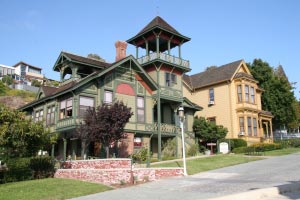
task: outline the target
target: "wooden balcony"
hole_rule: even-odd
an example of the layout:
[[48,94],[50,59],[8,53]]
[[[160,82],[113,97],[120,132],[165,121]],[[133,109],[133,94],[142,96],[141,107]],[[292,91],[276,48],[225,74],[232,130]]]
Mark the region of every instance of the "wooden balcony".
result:
[[138,63],[142,65],[152,61],[158,60],[159,61],[164,61],[168,63],[177,65],[184,68],[189,69],[190,66],[189,61],[173,56],[163,53],[157,53],[155,52],[137,59]]
[[77,124],[77,120],[75,118],[72,117],[63,119],[57,121],[56,130],[63,129],[69,129],[74,128]]

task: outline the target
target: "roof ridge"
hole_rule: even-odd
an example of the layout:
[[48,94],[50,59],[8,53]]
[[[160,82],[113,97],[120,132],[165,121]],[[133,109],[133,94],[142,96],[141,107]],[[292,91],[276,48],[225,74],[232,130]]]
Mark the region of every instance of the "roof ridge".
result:
[[97,59],[93,58],[86,57],[81,55],[69,52],[63,51],[62,52],[62,53],[66,53],[72,55],[80,57],[87,59],[88,59],[100,62],[107,64],[112,64],[105,61],[106,62],[104,62]]

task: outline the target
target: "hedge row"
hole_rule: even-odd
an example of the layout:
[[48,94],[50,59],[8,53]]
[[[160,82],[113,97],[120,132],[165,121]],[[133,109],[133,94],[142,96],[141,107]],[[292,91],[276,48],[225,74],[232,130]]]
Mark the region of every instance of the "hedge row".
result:
[[283,148],[293,147],[298,148],[296,147],[300,147],[300,138],[295,138],[291,139],[287,139],[276,141],[275,142],[276,144],[280,144]]
[[268,151],[280,149],[282,149],[282,146],[279,144],[274,143],[272,144],[259,143],[246,147],[240,147],[233,149],[232,153],[238,153],[253,154]]
[[49,157],[36,157],[32,158],[12,158],[7,160],[4,165],[2,165],[0,172],[0,183],[4,183],[22,181],[42,178],[53,177],[55,171],[54,166],[55,162],[53,158]]

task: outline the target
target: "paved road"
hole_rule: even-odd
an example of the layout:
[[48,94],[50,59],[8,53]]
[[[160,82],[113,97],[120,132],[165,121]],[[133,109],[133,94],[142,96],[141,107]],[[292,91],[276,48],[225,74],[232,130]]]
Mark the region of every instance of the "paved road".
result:
[[[238,194],[246,192],[247,196],[252,192],[253,198],[250,199],[300,199],[300,153],[285,156],[275,157],[220,169],[210,171],[185,177],[164,179],[158,181],[120,189],[105,192],[76,198],[73,200],[88,200],[101,199],[118,200],[122,199],[139,200],[164,200],[203,199],[215,198]],[[295,184],[299,185],[299,191],[291,193],[287,193],[280,195],[270,192],[264,195],[263,198],[259,197],[251,191],[262,191],[262,187],[267,192],[266,188],[275,187],[279,190],[283,188],[288,187]],[[235,198],[227,198],[231,200]]]

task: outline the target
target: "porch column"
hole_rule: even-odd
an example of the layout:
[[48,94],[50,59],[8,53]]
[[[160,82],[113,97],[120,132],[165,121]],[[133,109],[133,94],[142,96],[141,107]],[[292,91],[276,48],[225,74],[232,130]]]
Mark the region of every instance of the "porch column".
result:
[[60,80],[63,81],[63,76],[64,70],[62,68],[60,71]]
[[157,106],[157,120],[158,136],[158,160],[161,161],[161,145],[162,147],[161,142],[161,109],[160,94],[160,90],[159,92]]
[[67,146],[67,139],[65,138],[63,138],[63,160],[65,161],[66,160]]
[[149,48],[148,41],[145,41],[146,47],[146,55],[149,56]]
[[271,135],[272,141],[273,143],[274,139],[272,127],[272,120],[269,121]]
[[171,44],[170,46],[171,40],[168,40],[168,55],[170,55],[170,51],[171,47],[170,49]]
[[159,36],[156,36],[156,48],[157,56],[159,56]]
[[72,72],[72,78],[77,78],[78,77],[77,74],[78,68],[77,67],[73,67],[71,68]]
[[81,155],[82,159],[84,159],[85,161],[86,157],[86,153],[85,155],[86,151],[86,139],[82,139],[81,144]]
[[269,133],[269,131],[268,122],[265,122],[266,130],[268,140],[270,138]]
[[51,157],[54,157],[55,144],[52,144],[51,153]]
[[181,60],[181,44],[178,45],[178,51],[179,57]]
[[136,46],[136,59],[138,59],[138,46]]

